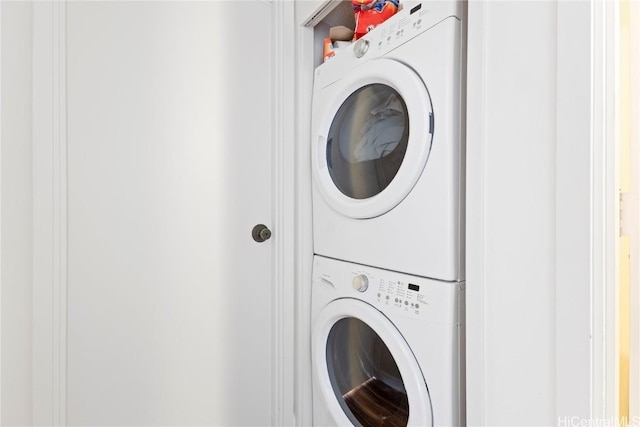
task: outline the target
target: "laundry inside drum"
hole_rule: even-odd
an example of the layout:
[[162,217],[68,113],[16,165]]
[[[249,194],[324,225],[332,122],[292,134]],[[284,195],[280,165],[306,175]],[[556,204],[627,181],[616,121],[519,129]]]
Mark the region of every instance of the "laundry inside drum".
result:
[[395,89],[383,84],[372,84],[361,87],[351,94],[343,103],[334,116],[327,139],[327,162],[329,173],[334,184],[344,195],[354,199],[364,199],[372,197],[380,193],[393,181],[403,162],[408,147],[409,127],[409,118],[407,106],[403,98]]
[[393,355],[383,340],[368,324],[357,318],[347,317],[341,319],[334,324],[329,334],[326,351],[328,372],[335,395],[348,418],[355,426],[372,427],[407,427],[409,415],[409,405],[405,385]]
[[363,426],[380,427],[403,427],[407,426],[409,414],[409,407],[406,393],[397,390],[389,386],[382,381],[374,377],[356,387],[342,396],[354,416]]

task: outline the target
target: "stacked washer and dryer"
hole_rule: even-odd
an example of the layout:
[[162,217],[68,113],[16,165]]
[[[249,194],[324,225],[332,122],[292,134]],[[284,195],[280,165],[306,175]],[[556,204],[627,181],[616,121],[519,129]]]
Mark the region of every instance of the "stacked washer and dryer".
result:
[[464,114],[464,3],[433,0],[407,7],[316,69],[312,105],[313,230],[314,251],[311,324],[314,425],[397,426],[464,425]]

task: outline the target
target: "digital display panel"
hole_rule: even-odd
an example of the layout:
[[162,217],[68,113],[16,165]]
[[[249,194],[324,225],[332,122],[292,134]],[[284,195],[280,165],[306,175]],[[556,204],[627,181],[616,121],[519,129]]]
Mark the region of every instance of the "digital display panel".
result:
[[408,286],[409,290],[413,290],[414,291],[419,292],[419,285],[413,284],[408,284]]

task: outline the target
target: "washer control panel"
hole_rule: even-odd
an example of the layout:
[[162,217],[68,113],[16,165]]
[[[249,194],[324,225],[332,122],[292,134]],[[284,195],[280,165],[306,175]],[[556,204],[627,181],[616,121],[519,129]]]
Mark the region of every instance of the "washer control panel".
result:
[[348,298],[364,301],[392,319],[398,316],[428,322],[448,323],[452,324],[458,322],[458,305],[464,291],[464,282],[446,282],[338,260],[315,255],[314,260],[312,283],[312,303],[318,309],[337,299]]
[[[428,293],[426,289],[427,286],[420,283],[420,277],[415,280],[404,280],[390,273],[388,277],[375,269],[361,269],[353,269],[351,272],[353,289],[359,293],[361,298],[366,300],[386,312],[391,310],[402,312],[413,317],[418,317],[428,309],[429,303]],[[422,287],[426,288],[421,293]]]
[[420,294],[420,285],[408,282],[380,279],[376,296],[378,302],[387,305],[392,305],[406,310],[415,312],[416,314],[420,313],[421,308],[428,306],[427,298],[425,294]]

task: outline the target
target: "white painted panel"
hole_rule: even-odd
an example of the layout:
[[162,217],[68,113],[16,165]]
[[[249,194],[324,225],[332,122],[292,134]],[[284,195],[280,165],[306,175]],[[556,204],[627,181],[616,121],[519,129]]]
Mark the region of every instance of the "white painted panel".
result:
[[306,0],[295,0],[296,42],[296,95],[297,111],[295,116],[297,145],[295,169],[297,186],[296,210],[296,267],[296,286],[295,290],[296,314],[296,339],[295,343],[296,359],[295,383],[296,387],[296,399],[295,404],[297,425],[305,426],[312,424],[311,355],[311,282],[313,251],[312,233],[311,168],[310,132],[312,91],[314,63],[318,59],[314,54],[314,27],[303,27],[302,23],[308,21],[310,11],[305,8]]
[[273,239],[263,244],[254,243],[249,234],[254,224],[271,222],[271,47],[270,6],[263,2],[70,2],[67,6],[68,165],[68,376],[67,417],[69,425],[265,425],[271,422],[272,329],[271,258]]
[[592,231],[591,215],[590,86],[590,19],[588,3],[502,1],[498,2],[469,2],[467,172],[467,419],[469,425],[555,425],[563,420],[558,416],[576,416],[580,420],[588,418],[590,408],[590,327]]
[[[592,306],[603,304],[601,300],[592,300],[592,287],[607,286],[602,283],[592,283],[592,277],[598,275],[592,268],[592,256],[595,265],[600,265],[600,257],[613,255],[602,238],[593,235],[593,222],[610,221],[614,213],[612,208],[601,217],[592,214],[592,204],[604,197],[597,193],[606,189],[592,189],[592,176],[605,173],[592,164],[592,156],[604,147],[614,145],[607,141],[592,137],[591,114],[592,79],[591,72],[592,49],[591,38],[591,5],[588,0],[557,3],[557,53],[556,113],[555,208],[555,303],[555,397],[555,410],[559,424],[572,417],[587,418],[596,412],[591,412],[592,380],[591,376],[592,356]],[[611,181],[603,184],[613,193],[614,186]],[[602,157],[610,156],[602,150]],[[601,390],[597,389],[592,392],[600,394]],[[596,277],[593,282],[600,282]]]
[[[486,77],[492,107],[487,112],[488,133],[491,137],[487,154],[485,214],[486,226],[490,231],[485,248],[492,260],[485,265],[488,287],[485,291],[487,332],[485,345],[490,354],[486,361],[487,375],[493,391],[487,398],[487,419],[493,424],[505,423],[515,425],[550,425],[554,423],[552,415],[554,398],[553,357],[552,349],[554,320],[553,306],[554,288],[553,274],[554,252],[553,218],[554,212],[554,137],[553,118],[555,99],[553,76],[555,58],[547,53],[554,43],[555,29],[546,27],[544,32],[539,30],[539,22],[549,22],[553,9],[547,5],[534,2],[508,6],[491,2],[488,8],[500,5],[509,19],[503,19],[493,15],[487,25],[502,29],[492,34],[491,49],[503,59],[489,62]],[[510,36],[520,30],[521,37]]]
[[295,0],[295,4],[296,24],[302,25],[313,18],[323,7],[324,3],[329,3],[325,0]]
[[53,316],[54,287],[53,260],[53,199],[52,170],[54,162],[53,149],[54,132],[53,127],[54,94],[53,71],[57,56],[53,54],[53,37],[56,33],[53,29],[53,20],[54,3],[38,2],[33,5],[33,181],[33,421],[34,425],[43,426],[54,425],[53,404],[54,393],[58,388],[54,386],[53,378],[54,362],[53,328],[52,322]]
[[[555,41],[554,4],[541,2],[487,2],[484,26],[493,30],[485,34],[484,95],[487,100],[483,111],[468,111],[471,122],[477,114],[484,114],[483,206],[468,204],[469,228],[484,227],[483,246],[483,291],[474,286],[475,273],[469,280],[468,307],[474,311],[474,301],[484,301],[484,390],[474,389],[478,384],[470,383],[467,390],[469,400],[480,393],[484,395],[484,425],[554,425],[554,308],[554,171],[555,56],[553,52]],[[474,315],[468,317],[467,337],[475,335]],[[467,131],[469,147],[478,142],[474,129]],[[476,191],[475,182],[469,182],[469,193]],[[479,213],[483,218],[483,224],[473,222]],[[469,356],[476,354],[472,345],[467,348]],[[479,159],[468,155],[470,166]],[[477,259],[475,252],[467,254],[471,260]],[[472,211],[477,207],[484,209],[481,213]]]
[[0,229],[1,241],[1,329],[1,379],[0,424],[9,426],[30,425],[32,421],[31,411],[32,397],[31,379],[32,343],[32,201],[32,105],[31,101],[32,87],[32,61],[31,57],[32,27],[32,4],[25,2],[0,2],[1,27],[1,125],[0,169],[1,219]]

